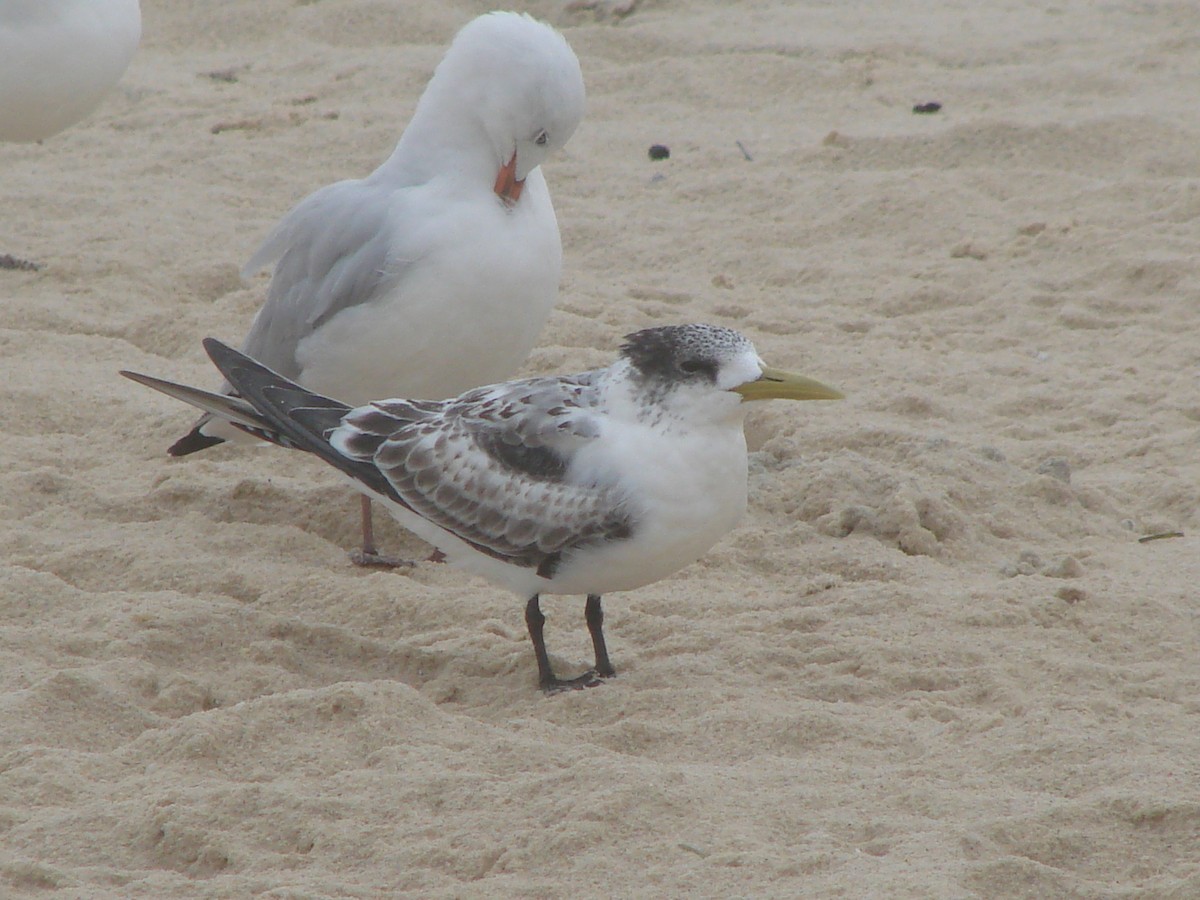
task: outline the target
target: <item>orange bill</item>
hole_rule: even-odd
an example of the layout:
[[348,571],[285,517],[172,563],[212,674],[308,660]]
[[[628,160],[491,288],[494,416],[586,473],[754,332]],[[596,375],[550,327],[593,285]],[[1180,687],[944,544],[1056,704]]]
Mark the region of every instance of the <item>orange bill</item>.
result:
[[524,184],[524,180],[517,180],[515,176],[516,164],[516,155],[515,151],[508,163],[501,167],[497,175],[494,188],[495,193],[511,205],[518,201]]

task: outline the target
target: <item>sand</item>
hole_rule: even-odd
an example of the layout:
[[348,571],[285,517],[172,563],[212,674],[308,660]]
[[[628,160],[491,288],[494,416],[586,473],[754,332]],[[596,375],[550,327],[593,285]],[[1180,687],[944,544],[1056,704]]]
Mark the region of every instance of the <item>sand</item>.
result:
[[[186,408],[116,376],[122,366],[204,385],[215,382],[199,338],[241,339],[266,285],[237,271],[279,215],[315,187],[368,172],[388,153],[452,33],[487,3],[392,4],[380,0],[147,2],[143,45],[119,88],[90,119],[39,146],[0,145],[0,250],[43,266],[0,273],[0,454],[0,896],[147,898],[604,897],[1200,897],[1200,449],[1200,102],[1200,7],[1190,2],[829,3],[648,1],[570,10],[555,1],[522,6],[562,27],[581,59],[590,96],[586,121],[547,172],[563,231],[566,270],[560,302],[525,373],[575,371],[609,361],[623,333],[662,322],[711,321],[745,330],[772,364],[803,371],[846,390],[842,404],[774,404],[751,415],[751,507],[743,524],[700,562],[664,582],[607,599],[607,630],[620,677],[597,690],[542,697],[517,598],[440,565],[395,574],[351,568],[356,502],[319,463],[274,449],[222,449],[175,461],[164,450],[192,421]],[[548,600],[548,642],[558,668],[577,671],[590,659],[580,597]],[[380,538],[393,553],[425,549],[388,522]]]

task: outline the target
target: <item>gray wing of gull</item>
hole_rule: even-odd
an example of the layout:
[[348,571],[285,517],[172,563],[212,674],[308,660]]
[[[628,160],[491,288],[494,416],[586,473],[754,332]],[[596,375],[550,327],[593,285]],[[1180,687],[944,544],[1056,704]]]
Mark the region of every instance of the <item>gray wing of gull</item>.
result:
[[[244,277],[275,261],[276,265],[265,303],[256,315],[241,349],[279,374],[294,379],[301,373],[296,356],[297,345],[337,312],[371,300],[394,285],[404,270],[393,261],[394,235],[389,223],[394,189],[369,179],[337,182],[319,190],[304,199],[283,218],[242,271]],[[223,441],[203,433],[213,415],[205,414],[167,451],[172,455],[185,455]],[[227,380],[218,390],[230,394],[232,388]]]
[[324,187],[301,201],[283,218],[242,270],[245,277],[275,262],[267,299],[255,318],[241,350],[286,377],[295,378],[301,373],[296,357],[296,345],[340,311],[369,301],[394,285],[403,269],[392,261],[394,237],[389,218],[395,188],[369,179],[343,181]]
[[600,435],[593,390],[596,372],[568,378],[537,378],[478,389],[450,402],[383,401],[351,411],[329,440],[341,454],[358,462],[372,461],[403,505],[490,556],[536,570],[542,577],[552,577],[564,553],[587,545],[629,537],[634,525],[621,493],[611,484],[582,482],[570,471],[573,454]]

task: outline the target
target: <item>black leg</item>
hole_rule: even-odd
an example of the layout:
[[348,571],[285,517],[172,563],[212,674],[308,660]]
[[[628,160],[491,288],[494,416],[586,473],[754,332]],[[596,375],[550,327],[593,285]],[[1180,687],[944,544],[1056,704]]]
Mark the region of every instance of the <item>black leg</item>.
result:
[[585,618],[593,643],[595,655],[595,673],[602,678],[608,678],[613,677],[617,674],[609,659],[602,628],[604,619],[600,595],[590,594],[587,598],[585,610]]
[[545,647],[543,633],[545,618],[539,607],[539,598],[536,594],[528,601],[525,612],[525,618],[528,630],[533,646],[538,666],[539,686],[544,690],[548,690],[553,684],[557,680],[553,674]]
[[560,679],[554,675],[545,646],[543,633],[545,618],[540,608],[538,595],[534,595],[527,603],[525,614],[526,623],[533,646],[538,666],[539,686],[544,693],[555,693],[566,690],[571,690],[594,686],[601,683],[596,671],[590,671],[574,679]]

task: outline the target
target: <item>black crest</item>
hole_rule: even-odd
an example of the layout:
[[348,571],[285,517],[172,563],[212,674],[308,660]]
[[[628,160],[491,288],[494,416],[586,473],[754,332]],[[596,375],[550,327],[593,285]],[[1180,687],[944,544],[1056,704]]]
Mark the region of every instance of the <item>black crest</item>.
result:
[[736,353],[752,348],[748,339],[734,330],[717,326],[690,324],[650,328],[627,335],[620,352],[645,379],[668,382],[704,381],[715,383],[721,363]]

